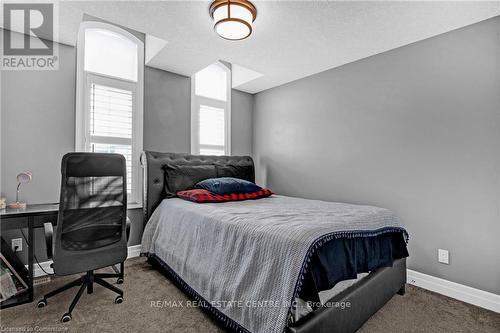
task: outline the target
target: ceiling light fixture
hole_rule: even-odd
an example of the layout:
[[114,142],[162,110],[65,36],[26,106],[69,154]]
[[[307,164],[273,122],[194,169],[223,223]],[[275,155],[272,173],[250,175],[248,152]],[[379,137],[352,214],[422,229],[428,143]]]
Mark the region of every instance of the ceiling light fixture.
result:
[[210,15],[214,21],[214,29],[219,36],[228,40],[241,40],[247,38],[252,32],[252,23],[255,21],[257,12],[256,8],[250,1],[244,0],[214,0],[210,6]]

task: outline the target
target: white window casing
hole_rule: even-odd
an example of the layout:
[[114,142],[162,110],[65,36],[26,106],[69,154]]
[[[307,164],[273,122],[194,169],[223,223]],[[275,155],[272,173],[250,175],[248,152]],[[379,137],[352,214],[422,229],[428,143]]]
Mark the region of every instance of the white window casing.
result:
[[[142,206],[142,174],[139,159],[143,149],[143,93],[144,71],[144,43],[135,36],[127,31],[110,24],[99,22],[82,22],[78,35],[77,50],[76,114],[75,121],[75,151],[117,152],[124,154],[127,160],[127,178],[128,208],[137,208]],[[100,29],[109,31],[136,44],[137,48],[137,81],[122,78],[104,74],[85,71],[85,33],[86,29]]]

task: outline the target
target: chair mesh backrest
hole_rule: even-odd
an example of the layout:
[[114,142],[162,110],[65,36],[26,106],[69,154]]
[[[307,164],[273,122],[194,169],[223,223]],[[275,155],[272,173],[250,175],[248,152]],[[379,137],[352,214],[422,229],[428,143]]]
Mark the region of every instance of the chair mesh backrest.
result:
[[125,161],[122,155],[114,154],[79,153],[70,153],[63,158],[60,206],[59,210],[58,229],[60,235],[61,247],[65,250],[73,251],[90,250],[106,246],[117,242],[121,239],[126,217],[126,186]]

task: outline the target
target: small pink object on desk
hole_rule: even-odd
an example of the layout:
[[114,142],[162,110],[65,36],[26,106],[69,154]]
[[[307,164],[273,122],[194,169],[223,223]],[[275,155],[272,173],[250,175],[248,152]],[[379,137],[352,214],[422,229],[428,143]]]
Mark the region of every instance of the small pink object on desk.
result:
[[16,193],[16,201],[8,204],[7,206],[10,208],[15,209],[25,209],[26,207],[26,202],[23,202],[19,201],[19,196],[20,188],[21,184],[25,184],[30,182],[32,179],[32,173],[28,171],[24,172],[22,172],[18,174],[16,179],[18,183]]

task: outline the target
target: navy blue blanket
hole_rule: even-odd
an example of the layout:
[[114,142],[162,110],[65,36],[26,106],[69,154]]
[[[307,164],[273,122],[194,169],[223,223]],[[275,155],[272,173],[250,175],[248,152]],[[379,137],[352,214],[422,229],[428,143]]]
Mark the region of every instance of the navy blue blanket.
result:
[[392,267],[394,261],[401,258],[408,257],[408,253],[404,236],[402,232],[392,232],[370,237],[341,238],[333,239],[322,246],[311,258],[311,265],[304,278],[303,287],[298,297],[304,300],[318,303],[319,299],[318,292],[333,288],[337,282],[349,279],[355,279],[358,273],[362,273],[369,272],[382,267]]

